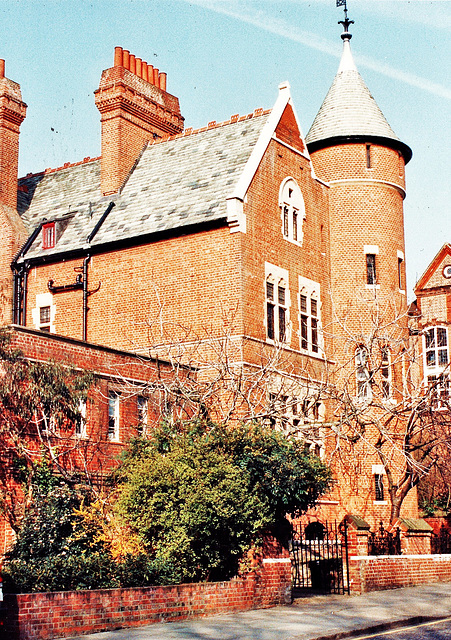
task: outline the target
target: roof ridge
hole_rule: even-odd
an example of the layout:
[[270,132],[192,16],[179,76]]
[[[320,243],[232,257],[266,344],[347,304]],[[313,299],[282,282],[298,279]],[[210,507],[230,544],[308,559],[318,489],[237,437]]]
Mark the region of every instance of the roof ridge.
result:
[[47,168],[42,171],[34,173],[31,172],[19,178],[18,181],[19,182],[35,177],[52,173],[65,169],[74,167],[100,160],[101,156],[94,157],[94,158],[87,156],[80,161],[73,163],[68,162],[61,166],[54,168]]
[[[178,134],[169,135],[149,141],[147,145],[152,145],[171,140],[185,137],[212,129],[219,128],[224,126],[256,117],[267,115],[271,112],[271,109],[256,108],[253,112],[242,116],[238,114],[234,114],[227,120],[220,122],[210,121],[207,126],[195,129],[191,127]],[[91,162],[101,160],[101,155],[93,158],[87,156],[83,160],[73,163],[64,163],[64,165],[54,168],[47,168],[42,171],[34,173],[29,173],[19,178],[18,183],[30,178],[57,172],[61,170],[78,166]]]
[[219,128],[232,124],[268,114],[271,113],[271,109],[256,108],[253,112],[242,116],[238,114],[234,114],[227,120],[220,122],[210,121],[207,126],[194,129],[195,128],[190,127],[178,134],[168,135],[149,141],[148,144],[150,146],[171,140],[182,138],[204,132],[208,130]]

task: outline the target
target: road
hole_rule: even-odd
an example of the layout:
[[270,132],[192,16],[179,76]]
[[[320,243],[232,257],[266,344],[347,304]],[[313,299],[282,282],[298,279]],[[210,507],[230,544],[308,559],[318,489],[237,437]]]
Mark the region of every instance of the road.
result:
[[430,623],[426,623],[400,629],[396,629],[376,634],[358,636],[355,640],[451,640],[451,617],[447,619]]

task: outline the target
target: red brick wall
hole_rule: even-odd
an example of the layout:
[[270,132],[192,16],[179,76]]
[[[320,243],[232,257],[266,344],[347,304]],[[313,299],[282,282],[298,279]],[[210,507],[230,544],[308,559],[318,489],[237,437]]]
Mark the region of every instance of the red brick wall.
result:
[[215,614],[269,607],[290,602],[291,594],[291,563],[286,559],[265,561],[260,567],[245,578],[236,578],[228,582],[188,584],[174,586],[108,590],[6,595],[3,603],[7,613],[4,623],[4,640],[45,640],[53,638],[104,631],[125,627],[132,627],[165,621],[175,621]]
[[19,128],[26,115],[26,105],[22,100],[20,86],[16,83],[2,76],[0,80],[0,203],[13,209],[17,208],[17,186],[19,143]]
[[[157,362],[151,358],[139,357],[113,349],[104,348],[77,340],[17,327],[11,333],[12,346],[21,350],[26,357],[40,361],[53,360],[95,373],[96,379],[89,393],[87,405],[87,437],[76,437],[73,428],[61,429],[51,437],[51,444],[59,449],[61,456],[60,460],[69,473],[78,469],[91,474],[94,482],[101,483],[103,477],[116,467],[121,450],[130,439],[137,436],[138,417],[137,398],[138,393],[148,396],[149,415],[148,420],[149,429],[161,420],[161,401],[158,391],[153,392],[151,387],[158,386],[158,381],[173,376],[173,370],[169,364],[161,360]],[[108,393],[110,389],[117,391],[120,396],[119,442],[108,440]],[[10,526],[0,519],[0,558],[12,540]],[[30,451],[34,451],[37,459],[41,457],[40,441],[30,431],[29,438]],[[16,487],[13,475],[9,477],[5,466],[5,480],[11,483],[10,489]],[[177,372],[180,380],[185,373],[183,369]]]
[[391,556],[369,557],[354,556],[349,559],[351,587],[351,593],[358,593],[404,587],[443,581],[447,582],[451,581],[451,555],[414,555],[412,556]]

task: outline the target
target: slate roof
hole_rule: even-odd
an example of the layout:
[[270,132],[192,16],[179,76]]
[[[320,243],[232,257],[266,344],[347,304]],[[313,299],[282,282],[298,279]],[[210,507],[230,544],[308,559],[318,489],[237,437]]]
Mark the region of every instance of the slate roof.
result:
[[311,150],[327,146],[328,142],[335,141],[339,142],[351,139],[384,139],[403,152],[406,161],[410,160],[412,153],[409,147],[403,143],[393,131],[369,90],[357,69],[352,58],[349,41],[345,39],[342,58],[339,69],[318,113],[306,137],[306,142]]
[[214,123],[208,127],[153,143],[149,143],[119,194],[112,197],[100,197],[100,159],[91,160],[54,171],[24,178],[19,183],[19,211],[30,233],[45,218],[50,221],[58,219],[60,232],[54,249],[43,250],[40,233],[27,252],[27,259],[80,249],[111,201],[115,199],[115,206],[105,220],[92,241],[92,247],[111,242],[136,239],[151,234],[227,218],[226,198],[232,193],[267,120],[269,112],[256,113],[218,125]]

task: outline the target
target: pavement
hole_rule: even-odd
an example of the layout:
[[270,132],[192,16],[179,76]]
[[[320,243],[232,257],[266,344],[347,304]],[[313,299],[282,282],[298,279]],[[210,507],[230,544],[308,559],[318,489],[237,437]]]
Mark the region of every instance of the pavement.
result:
[[129,629],[124,629],[74,637],[71,640],[336,640],[434,620],[451,618],[451,583],[436,583],[413,587],[368,593],[359,596],[329,595],[294,599],[292,604],[268,609],[214,616],[180,622],[160,623]]

